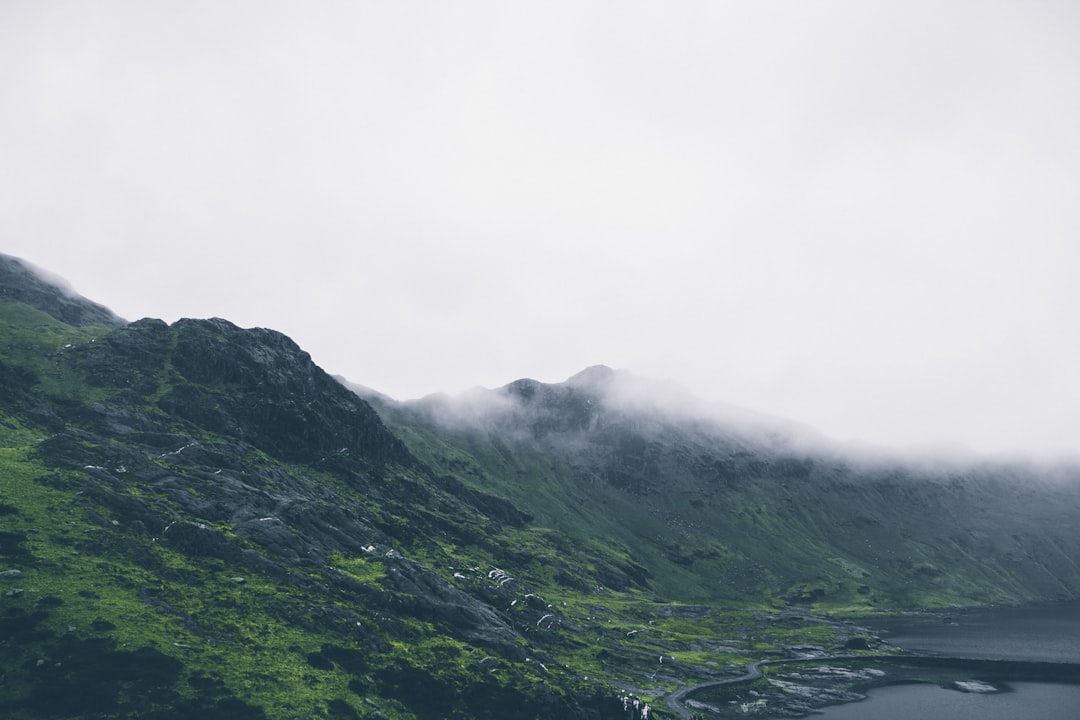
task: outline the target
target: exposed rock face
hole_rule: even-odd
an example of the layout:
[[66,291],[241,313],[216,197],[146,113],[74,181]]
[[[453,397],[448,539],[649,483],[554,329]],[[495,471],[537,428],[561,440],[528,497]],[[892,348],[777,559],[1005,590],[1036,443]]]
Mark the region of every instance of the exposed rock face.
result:
[[79,347],[69,353],[69,361],[100,385],[130,388],[130,403],[118,402],[89,409],[110,418],[111,430],[122,434],[150,429],[145,414],[146,398],[157,397],[156,407],[170,416],[249,443],[277,457],[290,460],[333,462],[335,457],[349,455],[370,465],[415,462],[402,443],[387,430],[371,407],[315,365],[309,355],[280,333],[263,329],[242,329],[224,320],[180,320],[171,327],[159,320],[143,319],[111,333],[92,345]]
[[409,609],[410,613],[452,627],[469,639],[490,648],[497,649],[505,657],[516,660],[524,660],[526,654],[525,647],[520,638],[491,608],[451,585],[430,570],[404,558],[394,558],[386,562],[387,573],[392,589],[391,604]]
[[414,463],[404,445],[386,429],[370,405],[344,389],[312,361],[309,355],[280,333],[263,329],[242,330],[222,319],[202,321],[182,320],[174,325],[175,343],[171,358],[173,368],[186,382],[161,398],[161,409],[203,424],[214,431],[235,436],[279,457],[300,461],[316,461],[347,453],[370,464]]
[[21,302],[36,308],[65,323],[76,326],[99,325],[116,328],[124,325],[125,321],[103,306],[92,302],[60,287],[56,282],[46,279],[41,272],[25,261],[11,256],[0,254],[0,300],[11,300]]

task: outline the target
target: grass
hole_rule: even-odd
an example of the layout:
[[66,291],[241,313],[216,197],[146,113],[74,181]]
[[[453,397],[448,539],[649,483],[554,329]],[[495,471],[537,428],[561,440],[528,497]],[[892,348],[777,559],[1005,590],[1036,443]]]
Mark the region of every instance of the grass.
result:
[[[85,549],[86,539],[118,532],[107,517],[105,526],[88,522],[76,496],[39,482],[51,473],[33,460],[29,448],[5,450],[3,469],[11,496],[24,511],[19,528],[46,526],[59,529],[27,541],[37,569],[27,575],[22,603],[27,611],[46,596],[64,598],[43,624],[56,638],[85,632],[83,628],[110,627],[105,634],[119,653],[128,648],[152,649],[195,669],[173,681],[175,700],[193,700],[200,680],[208,677],[228,694],[277,718],[301,713],[329,718],[331,698],[339,714],[345,705],[361,717],[375,709],[391,718],[423,716],[423,706],[409,708],[405,680],[420,675],[436,687],[462,687],[475,677],[476,658],[484,652],[445,636],[428,623],[408,622],[387,636],[376,617],[353,605],[357,625],[374,628],[379,637],[389,638],[389,649],[381,659],[366,661],[379,681],[364,682],[358,695],[357,674],[337,662],[314,667],[308,659],[328,646],[346,648],[364,639],[347,637],[344,626],[336,632],[294,625],[296,615],[316,611],[322,598],[280,586],[280,582],[243,570],[244,583],[236,582],[238,569],[216,559],[194,560],[153,542],[145,546],[147,569],[107,554],[101,559]],[[542,609],[557,612],[559,624],[533,631],[528,637],[545,656],[512,672],[501,662],[489,681],[504,689],[513,688],[522,672],[554,687],[597,681],[653,691],[640,693],[649,702],[683,682],[669,678],[654,679],[661,655],[677,663],[712,669],[745,662],[744,656],[694,649],[702,636],[726,637],[748,653],[789,638],[792,631],[764,625],[750,612],[709,613],[706,618],[680,618],[681,606],[658,605],[635,593],[566,591],[546,570],[554,558],[570,561],[549,530],[506,530],[503,538],[531,552],[529,563],[510,567],[520,585],[507,616],[531,625],[536,595],[543,595]],[[378,557],[338,555],[330,557],[329,567],[364,583],[379,585],[386,568]],[[486,568],[501,560],[480,550],[438,545],[438,556],[451,567]],[[485,572],[471,572],[472,581],[494,585]],[[13,664],[26,664],[30,658],[12,657]],[[82,603],[71,599],[75,587]],[[612,560],[627,560],[617,552]],[[583,628],[589,637],[571,629]]]
[[[89,693],[88,716],[207,717],[444,719],[474,717],[549,717],[564,714],[569,697],[611,700],[628,691],[658,707],[664,694],[685,684],[739,672],[750,662],[793,645],[841,646],[850,630],[807,612],[860,615],[887,606],[970,604],[973,598],[1008,600],[1021,592],[1005,568],[980,556],[985,537],[921,545],[916,527],[894,539],[868,498],[847,504],[814,491],[804,466],[780,463],[750,472],[750,461],[688,441],[655,458],[633,456],[635,466],[665,468],[665,473],[635,475],[623,458],[552,453],[534,442],[475,432],[440,432],[381,408],[389,424],[429,468],[284,461],[244,443],[242,432],[227,436],[164,414],[157,404],[183,382],[165,357],[147,362],[136,393],[122,375],[88,378],[77,361],[102,329],[73,329],[17,303],[0,303],[0,360],[14,399],[0,410],[0,568],[23,572],[0,582],[0,660],[8,677],[0,687],[0,714],[18,720],[75,716],[59,698]],[[514,641],[496,649],[436,613],[423,614],[413,589],[390,576],[408,562],[427,568],[454,590],[426,581],[462,608],[477,599]],[[326,549],[297,544],[297,557],[248,538],[243,519],[255,508],[284,517],[293,508],[331,538]],[[110,403],[152,426],[162,448],[73,419],[91,403]],[[202,397],[233,401],[236,386],[209,387]],[[179,542],[177,532],[199,526],[203,544]],[[46,427],[42,409],[62,413],[70,424]],[[355,533],[334,546],[333,521]],[[534,516],[528,523],[507,509],[506,501]],[[876,547],[897,547],[902,557],[881,556]],[[438,483],[443,474],[463,484]]]
[[22,303],[3,301],[0,305],[0,336],[3,340],[0,357],[4,362],[30,373],[34,378],[34,391],[52,400],[67,403],[87,403],[107,398],[110,393],[89,383],[84,375],[66,362],[66,355],[80,347],[92,344],[109,332],[110,328],[98,327],[75,328],[60,322]]

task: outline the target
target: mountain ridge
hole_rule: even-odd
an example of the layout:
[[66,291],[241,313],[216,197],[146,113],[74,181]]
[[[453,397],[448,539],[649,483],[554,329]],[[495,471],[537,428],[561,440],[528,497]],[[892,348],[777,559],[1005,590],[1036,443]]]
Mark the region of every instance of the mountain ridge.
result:
[[[780,566],[784,557],[799,558],[769,582],[790,584],[781,594],[797,597],[803,586],[828,585],[797,569],[800,564],[820,570],[815,554],[836,558],[832,581],[843,588],[810,588],[818,596],[836,595],[853,602],[872,592],[863,580],[874,578],[888,588],[889,603],[929,602],[934,593],[959,596],[976,591],[959,587],[970,579],[985,602],[1007,602],[995,579],[972,576],[950,588],[950,579],[927,569],[956,562],[967,542],[963,533],[976,532],[989,558],[1001,545],[988,531],[1012,538],[1027,532],[1028,518],[1015,515],[1029,486],[1051,494],[1075,487],[1077,469],[1064,466],[1055,470],[1018,464],[986,463],[936,469],[884,459],[852,462],[828,447],[807,451],[804,444],[773,435],[738,434],[725,425],[692,417],[674,419],[595,404],[595,396],[582,397],[566,384],[544,385],[531,381],[491,392],[521,399],[520,407],[497,406],[498,423],[459,422],[461,415],[422,401],[381,407],[390,427],[403,431],[423,426],[482,468],[498,456],[533,457],[560,464],[545,483],[561,490],[529,496],[536,483],[506,484],[481,469],[472,474],[485,490],[504,493],[522,507],[561,507],[562,517],[571,517],[586,495],[594,506],[626,505],[619,512],[634,520],[614,529],[602,521],[597,524],[661,566],[665,558],[677,566],[702,565],[700,570],[716,580],[685,600],[727,596],[721,579],[741,575],[729,565]],[[1070,561],[1046,575],[1018,568],[994,571],[1013,576],[1011,593],[1026,583],[1046,589],[1056,573],[1065,573],[1076,588],[1076,564]],[[1046,519],[1050,527],[1061,528],[1078,508],[1075,495],[1059,495],[1061,514]],[[935,530],[935,543],[928,545],[915,535],[903,540],[894,531],[901,523],[912,528],[922,523]],[[860,533],[868,546],[886,540],[904,556],[887,560],[858,547]],[[975,513],[995,514],[999,518],[991,529],[955,514],[958,500]],[[424,458],[431,463],[452,468],[456,451],[451,448],[441,460],[436,452]],[[649,527],[666,541],[651,542],[624,525]],[[577,539],[594,538],[586,526],[576,527]],[[689,582],[683,573],[670,573],[670,584]],[[1016,558],[1033,555],[1016,543]],[[824,539],[819,528],[832,528],[835,536]],[[785,549],[784,535],[801,541]],[[1067,532],[1050,544],[1067,542]],[[860,567],[859,571],[837,571],[842,567]],[[559,524],[550,511],[544,520]],[[1029,600],[1043,591],[1030,591]]]
[[78,294],[63,284],[59,278],[50,276],[43,270],[22,259],[13,256],[0,254],[0,300],[13,300],[38,308],[59,321],[78,326],[99,325],[110,327],[119,327],[127,323],[109,309]]
[[596,365],[554,385],[523,379],[497,389],[399,402],[372,391],[353,392],[281,332],[240,328],[224,319],[124,322],[40,278],[0,297],[0,478],[0,592],[1,711],[16,720],[77,717],[216,718],[626,718],[635,697],[635,720],[674,689],[744,667],[761,653],[802,645],[875,647],[871,631],[821,616],[1080,598],[1080,474],[1074,469],[995,464],[920,468],[884,460],[869,466],[771,434],[748,432],[686,412],[677,392],[653,397],[627,373]]

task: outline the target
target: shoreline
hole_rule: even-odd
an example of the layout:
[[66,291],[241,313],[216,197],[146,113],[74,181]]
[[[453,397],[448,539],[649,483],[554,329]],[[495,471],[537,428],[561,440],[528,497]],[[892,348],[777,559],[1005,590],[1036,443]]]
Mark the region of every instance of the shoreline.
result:
[[[767,718],[804,717],[826,707],[864,700],[873,689],[906,684],[931,684],[961,692],[1011,692],[1010,683],[1039,683],[1080,685],[1080,656],[1071,644],[1062,649],[1061,637],[1070,637],[1075,624],[1073,608],[1080,609],[1077,599],[1033,604],[940,608],[826,619],[845,626],[849,635],[867,638],[871,648],[834,646],[811,655],[780,657],[760,657],[746,665],[743,674],[684,686],[664,695],[664,703],[674,716],[687,720],[693,717],[729,718],[753,716]],[[1015,629],[1020,627],[1025,643],[1000,643]],[[922,628],[930,641],[924,644]],[[902,642],[893,646],[893,636]]]
[[[1062,663],[1008,659],[990,659],[919,654],[860,656],[845,654],[808,658],[763,659],[750,663],[744,675],[682,688],[664,697],[667,707],[685,720],[692,718],[701,710],[716,718],[757,716],[767,718],[804,717],[824,707],[865,700],[868,692],[881,687],[911,684],[934,684],[961,692],[970,692],[957,683],[983,683],[994,687],[989,692],[1011,692],[1010,683],[1029,682],[1080,685],[1080,662]],[[747,691],[746,687],[763,678],[769,687]],[[786,665],[793,669],[786,672],[767,672]]]

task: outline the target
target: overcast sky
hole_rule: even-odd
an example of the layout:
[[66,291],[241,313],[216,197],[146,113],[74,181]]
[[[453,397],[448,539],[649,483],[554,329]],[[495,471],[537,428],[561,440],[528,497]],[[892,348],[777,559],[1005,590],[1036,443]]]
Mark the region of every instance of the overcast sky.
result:
[[48,269],[127,319],[222,316],[244,327],[267,326],[289,334],[328,371],[402,399],[530,378],[555,382],[598,362],[681,383],[698,395],[805,422],[833,438],[891,445],[962,445],[981,452],[1077,453],[1080,440],[1080,3],[1032,1],[783,2],[199,2],[0,1],[0,249]]

